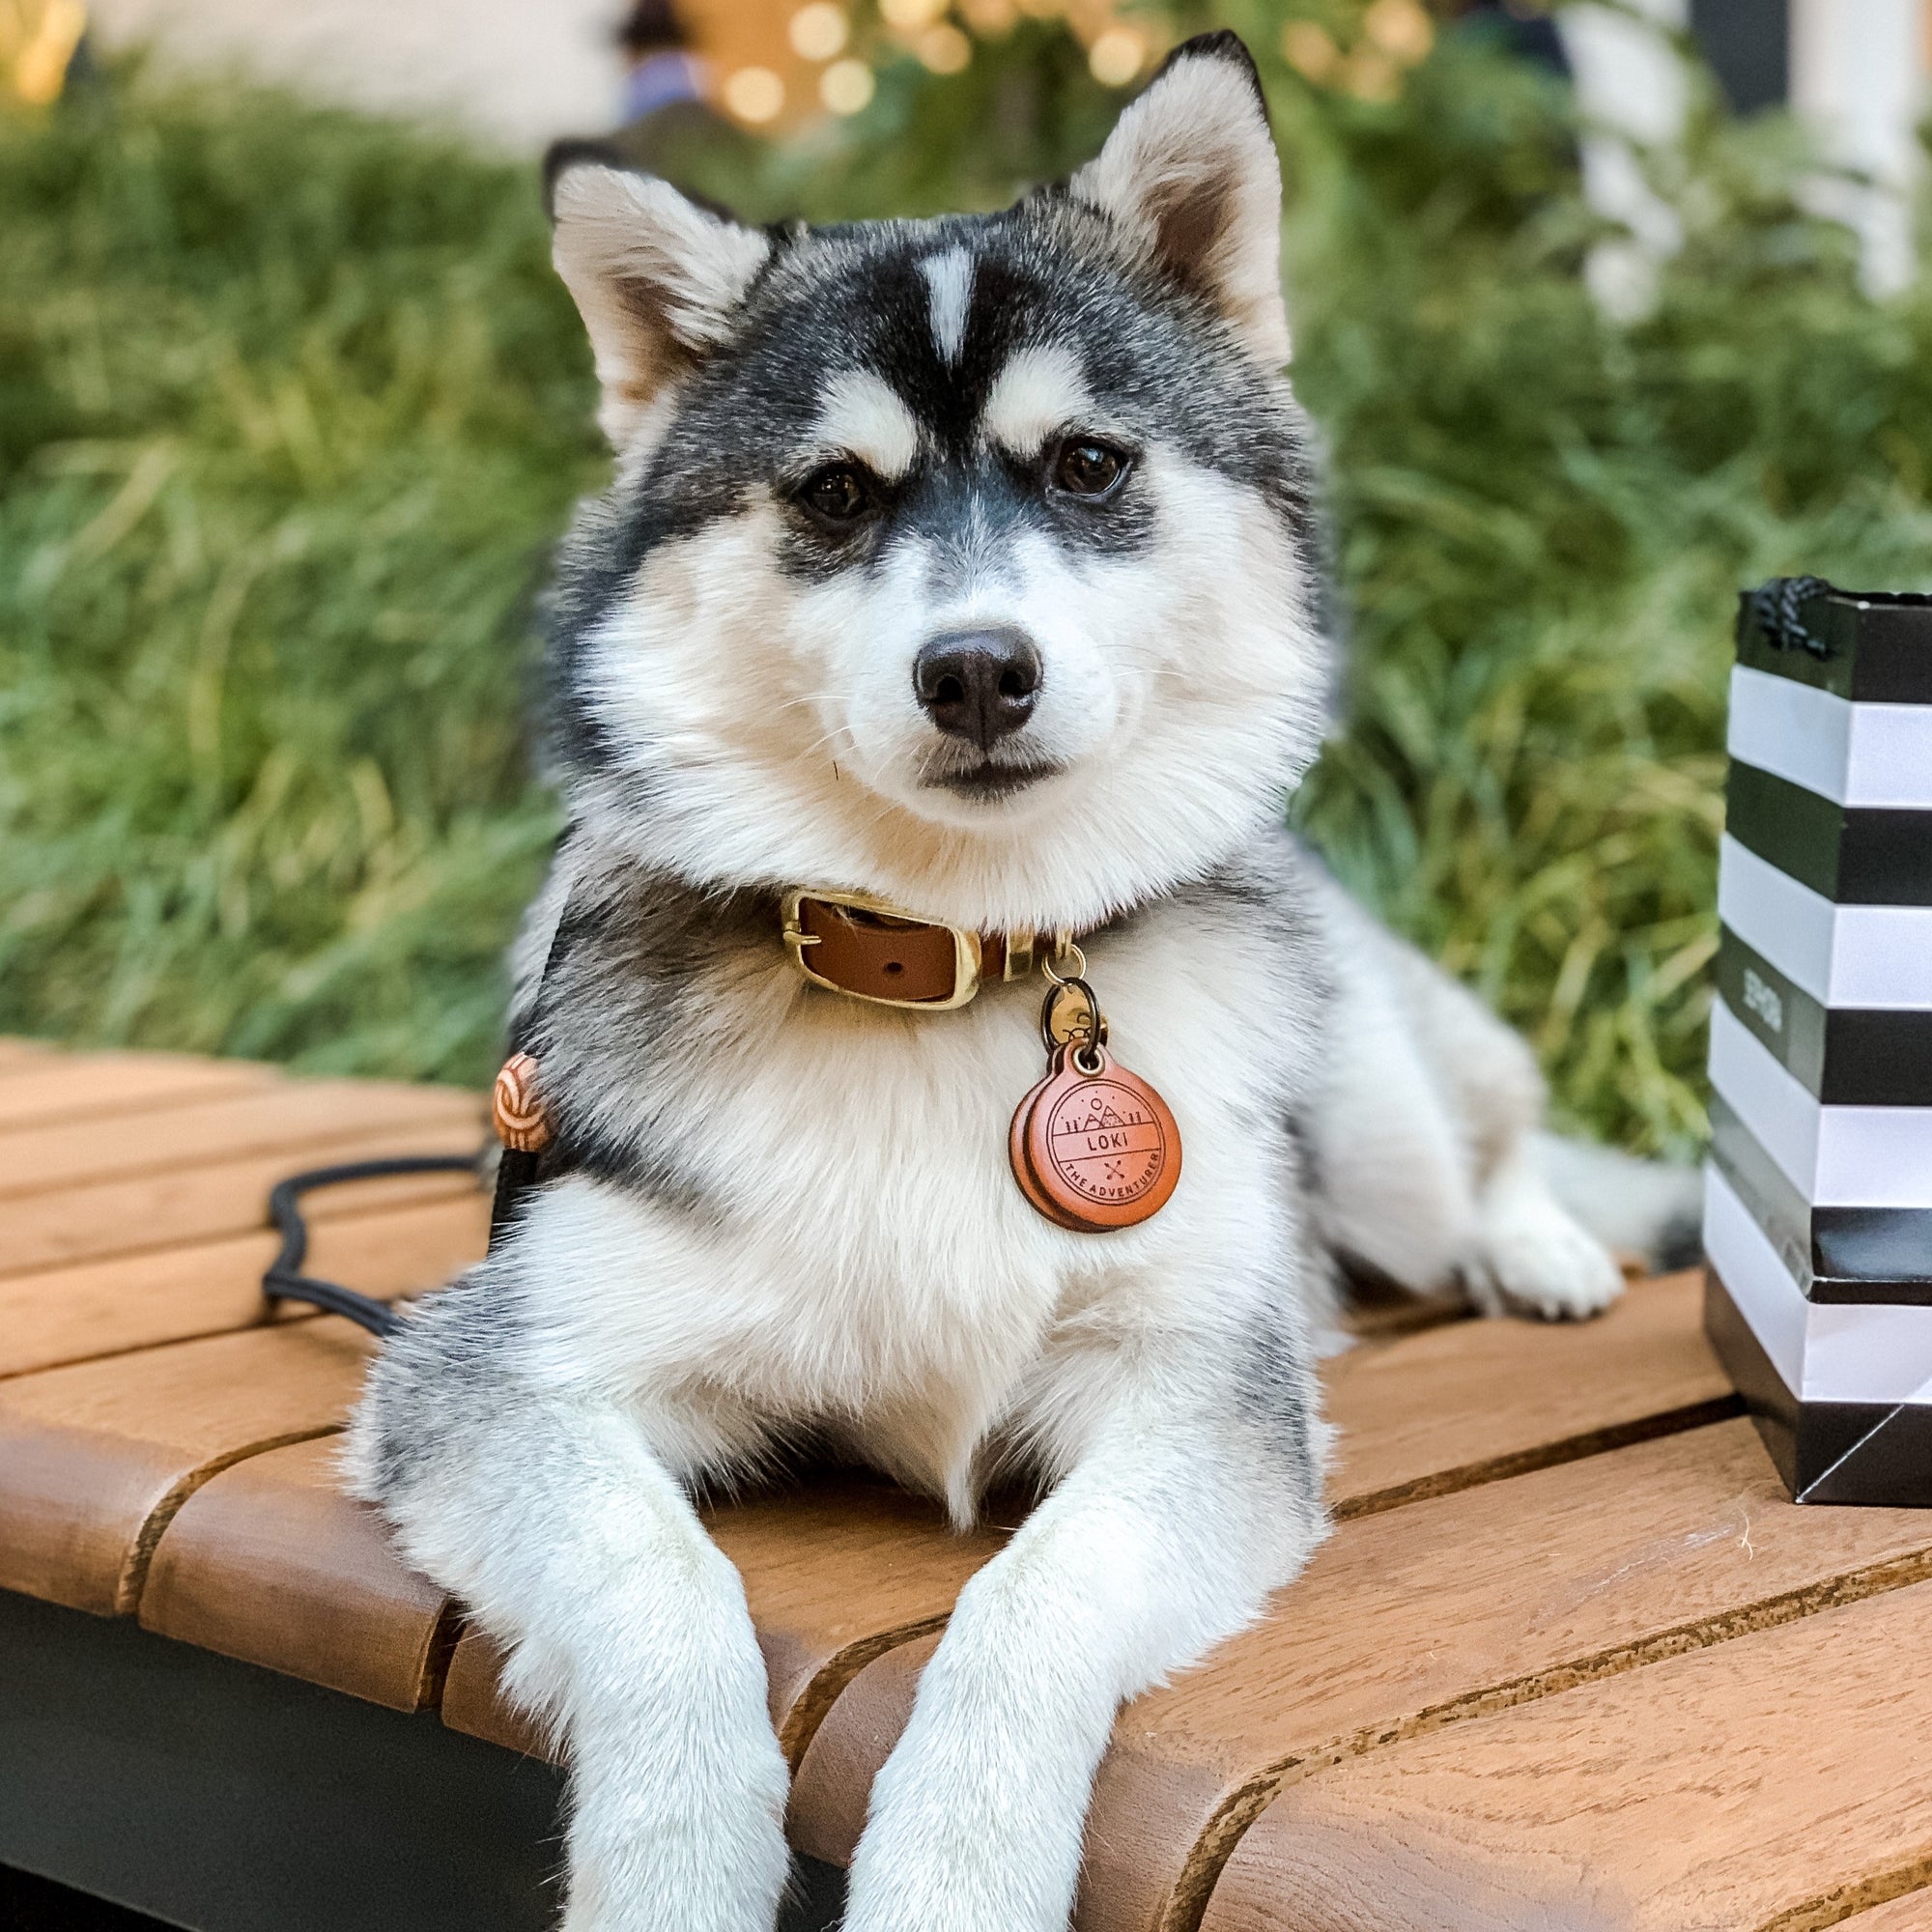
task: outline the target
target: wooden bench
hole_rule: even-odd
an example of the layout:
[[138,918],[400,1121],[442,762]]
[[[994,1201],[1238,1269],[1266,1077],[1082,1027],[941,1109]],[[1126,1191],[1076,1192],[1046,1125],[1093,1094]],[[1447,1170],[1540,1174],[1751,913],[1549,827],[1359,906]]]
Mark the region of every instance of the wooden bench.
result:
[[[1574,1328],[1452,1319],[1444,1309],[1376,1310],[1325,1377],[1340,1432],[1335,1535],[1264,1623],[1122,1713],[1096,1791],[1076,1920],[1081,1932],[1438,1932],[1438,1927],[1793,1931],[1854,1919],[1860,1932],[1932,1928],[1932,1512],[1794,1508],[1703,1341],[1697,1277],[1642,1282],[1604,1321]],[[260,1306],[266,1187],[291,1169],[382,1152],[461,1149],[481,1131],[477,1097],[431,1089],[292,1079],[259,1066],[154,1055],[73,1056],[0,1041],[0,1859],[211,1932],[538,1927],[550,1914],[558,1776],[497,1696],[495,1650],[335,1487],[332,1449],[373,1344],[342,1320]],[[769,1667],[772,1714],[796,1773],[789,1827],[807,1876],[795,1920],[826,1923],[881,1764],[957,1590],[1003,1532],[953,1537],[932,1507],[863,1476],[835,1476],[711,1512],[716,1536],[741,1568]],[[460,1176],[368,1182],[313,1199],[313,1268],[390,1295],[433,1285],[482,1249],[487,1205]]]

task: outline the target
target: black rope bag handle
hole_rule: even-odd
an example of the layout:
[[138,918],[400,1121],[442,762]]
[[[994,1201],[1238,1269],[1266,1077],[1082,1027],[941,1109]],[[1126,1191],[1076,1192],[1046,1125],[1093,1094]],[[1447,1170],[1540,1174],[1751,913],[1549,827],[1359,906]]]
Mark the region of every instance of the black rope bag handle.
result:
[[1810,576],[1772,579],[1747,595],[1751,614],[1767,642],[1776,650],[1801,650],[1821,658],[1830,657],[1829,645],[1809,629],[1803,616],[1802,606],[1816,596],[1834,594],[1834,586],[1825,580]]

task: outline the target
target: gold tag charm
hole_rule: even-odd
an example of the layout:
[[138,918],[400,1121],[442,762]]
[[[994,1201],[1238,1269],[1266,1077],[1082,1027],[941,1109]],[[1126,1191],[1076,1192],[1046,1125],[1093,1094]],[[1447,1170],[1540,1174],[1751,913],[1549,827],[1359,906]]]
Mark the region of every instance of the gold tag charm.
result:
[[1056,977],[1042,1009],[1041,1031],[1049,1052],[1048,1073],[1021,1101],[1009,1129],[1009,1157],[1017,1183],[1035,1208],[1058,1225],[1081,1232],[1102,1232],[1138,1225],[1164,1208],[1179,1178],[1181,1151],[1178,1126],[1165,1102],[1150,1084],[1113,1060],[1106,1047],[1106,1023],[1091,986],[1079,976]]

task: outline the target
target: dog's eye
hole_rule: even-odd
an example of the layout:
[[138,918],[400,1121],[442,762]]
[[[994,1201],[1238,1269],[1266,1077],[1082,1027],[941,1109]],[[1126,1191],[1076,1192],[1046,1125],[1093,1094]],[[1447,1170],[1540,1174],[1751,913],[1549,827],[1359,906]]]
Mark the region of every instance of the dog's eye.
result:
[[1119,484],[1129,464],[1123,452],[1093,440],[1075,440],[1063,444],[1054,467],[1054,481],[1061,492],[1094,498],[1107,495]]
[[797,493],[798,499],[818,516],[830,522],[842,524],[856,521],[872,506],[873,498],[863,474],[851,464],[835,464],[823,468],[808,478]]

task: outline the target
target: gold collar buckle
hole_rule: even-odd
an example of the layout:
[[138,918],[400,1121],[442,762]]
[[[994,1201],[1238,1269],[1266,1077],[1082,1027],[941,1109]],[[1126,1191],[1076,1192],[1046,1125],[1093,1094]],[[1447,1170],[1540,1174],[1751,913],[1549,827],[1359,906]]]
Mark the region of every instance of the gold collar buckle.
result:
[[985,979],[1023,981],[1034,971],[1036,937],[1032,932],[993,935],[922,919],[882,898],[863,894],[794,890],[782,895],[781,936],[793,962],[808,980],[823,988],[875,1004],[926,1010],[950,1010],[969,1004]]

